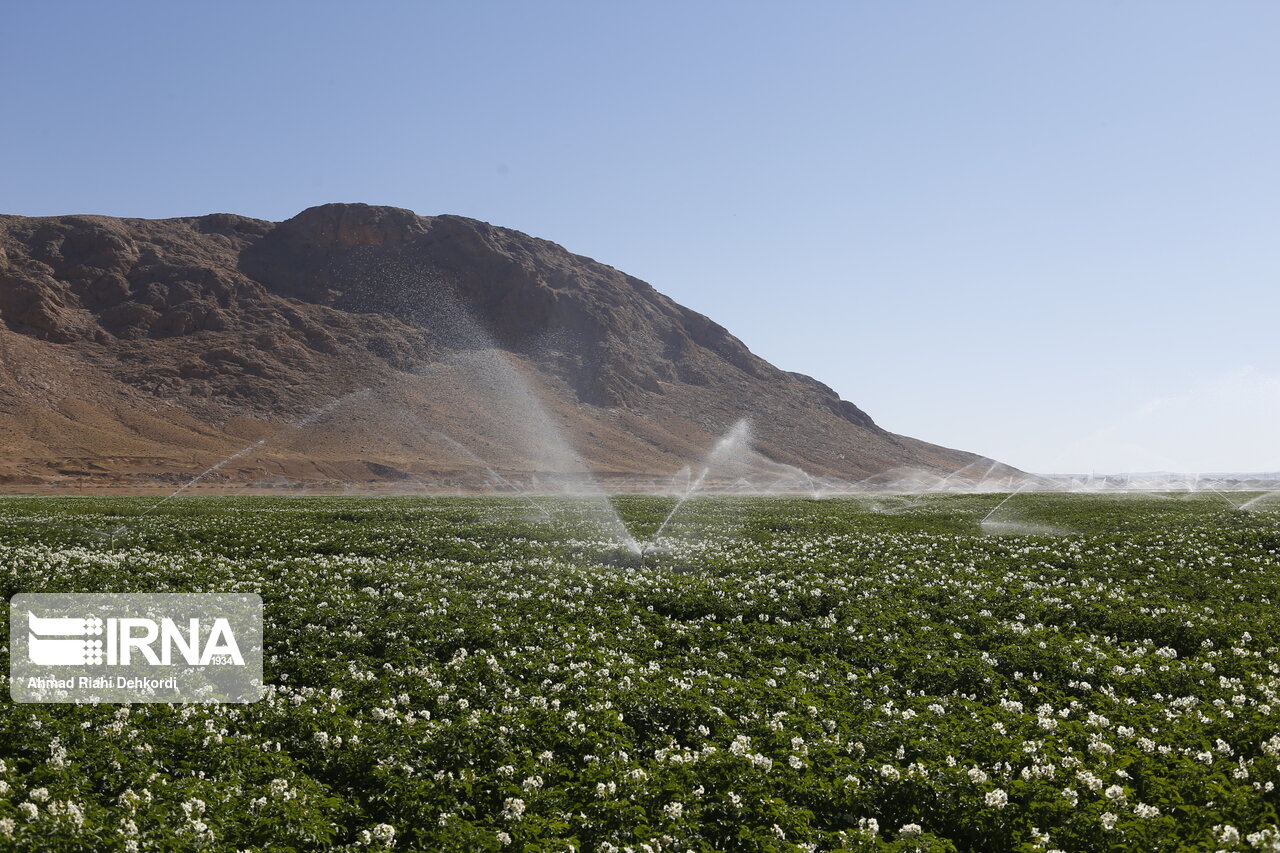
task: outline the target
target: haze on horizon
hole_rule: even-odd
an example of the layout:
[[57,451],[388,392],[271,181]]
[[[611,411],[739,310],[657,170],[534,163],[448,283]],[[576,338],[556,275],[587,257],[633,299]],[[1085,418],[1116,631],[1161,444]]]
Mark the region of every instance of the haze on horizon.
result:
[[543,237],[630,273],[724,325],[766,360],[824,381],[892,431],[976,452],[1034,472],[1280,472],[1280,254],[1280,112],[1274,109],[1280,6],[1263,2],[977,3],[603,4],[237,3],[12,4],[5,9],[0,71],[8,82],[10,132],[0,136],[0,213],[166,217],[225,211],[278,220],[325,201],[359,201],[469,216]]

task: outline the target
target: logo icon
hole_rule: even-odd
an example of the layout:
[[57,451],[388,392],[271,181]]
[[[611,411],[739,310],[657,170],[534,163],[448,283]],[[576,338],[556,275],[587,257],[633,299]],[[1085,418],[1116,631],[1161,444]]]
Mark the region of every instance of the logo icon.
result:
[[28,657],[33,664],[48,666],[96,665],[103,662],[103,641],[95,638],[103,632],[103,621],[95,615],[84,618],[68,617],[39,617],[28,611],[29,634]]

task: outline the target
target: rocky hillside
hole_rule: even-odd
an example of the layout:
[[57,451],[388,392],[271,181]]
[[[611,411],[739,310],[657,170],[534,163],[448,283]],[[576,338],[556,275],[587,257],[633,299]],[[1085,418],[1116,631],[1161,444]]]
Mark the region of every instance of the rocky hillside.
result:
[[0,460],[0,481],[22,486],[44,483],[161,486],[182,481],[246,446],[267,440],[219,469],[207,482],[338,487],[396,482],[421,487],[475,487],[490,477],[477,458],[504,476],[550,475],[570,462],[554,434],[565,433],[589,466],[619,489],[663,482],[683,465],[696,463],[734,421],[749,416],[762,453],[811,472],[855,481],[907,467],[944,473],[976,462],[978,457],[885,432],[853,404],[812,378],[779,370],[756,356],[720,325],[673,302],[640,280],[542,239],[457,216],[420,217],[405,209],[330,203],[278,224],[227,214],[164,220],[74,216],[32,218],[0,216],[0,432],[6,452]]

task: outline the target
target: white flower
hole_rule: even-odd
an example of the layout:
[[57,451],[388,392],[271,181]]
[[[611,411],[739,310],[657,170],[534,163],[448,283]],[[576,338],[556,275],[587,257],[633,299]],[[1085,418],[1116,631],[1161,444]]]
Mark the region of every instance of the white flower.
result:
[[878,821],[874,818],[860,818],[858,822],[858,828],[861,833],[870,836],[876,836],[879,832],[879,826]]
[[683,803],[676,801],[678,802],[672,802],[664,806],[664,811],[668,818],[672,820],[677,820],[683,815]]
[[1107,799],[1112,800],[1124,800],[1126,795],[1122,787],[1116,785],[1112,785],[1105,790],[1104,794]]
[[987,806],[998,808],[1004,808],[1008,803],[1008,797],[1006,792],[1001,789],[995,789],[985,794],[985,801]]
[[971,768],[967,771],[967,775],[974,784],[984,784],[988,779],[988,775],[983,771],[975,766]]
[[920,824],[911,823],[905,825],[900,828],[899,833],[900,837],[913,837],[921,835],[923,830]]
[[0,835],[7,837],[11,837],[16,827],[16,822],[11,818],[0,819]]
[[83,825],[84,821],[83,811],[78,804],[68,801],[64,805],[64,812],[71,821],[78,827]]
[[32,790],[29,795],[30,800],[37,803],[43,802],[48,800],[50,795],[46,788],[38,788]]
[[1218,825],[1213,828],[1214,835],[1219,842],[1225,844],[1232,844],[1237,843],[1240,839],[1239,831],[1233,825]]
[[505,831],[497,832],[497,839],[502,846],[509,846],[512,842],[511,836]]
[[285,779],[275,778],[267,786],[268,792],[273,798],[280,799],[287,801],[294,799],[298,796],[296,789],[290,787]]
[[37,817],[39,810],[36,804],[32,802],[24,802],[18,806],[19,811],[23,813],[28,820],[33,820]]
[[120,802],[128,808],[131,813],[135,812],[138,804],[142,798],[134,791],[130,788],[125,790],[119,797]]
[[1090,790],[1096,792],[1102,789],[1103,781],[1098,777],[1089,771],[1085,770],[1078,770],[1076,776]]
[[1148,819],[1158,816],[1160,812],[1158,808],[1142,803],[1137,803],[1134,808],[1135,813],[1139,818]]
[[526,806],[524,801],[519,798],[506,798],[501,815],[504,819],[513,820],[520,820],[525,812]]
[[1119,817],[1115,814],[1110,812],[1105,812],[1100,817],[1100,821],[1104,829],[1111,831],[1116,825]]
[[1249,834],[1246,839],[1252,847],[1271,853],[1275,853],[1280,850],[1280,831],[1274,826]]
[[391,824],[382,823],[375,826],[371,831],[371,835],[374,840],[386,846],[390,846],[394,841],[396,834],[395,828]]

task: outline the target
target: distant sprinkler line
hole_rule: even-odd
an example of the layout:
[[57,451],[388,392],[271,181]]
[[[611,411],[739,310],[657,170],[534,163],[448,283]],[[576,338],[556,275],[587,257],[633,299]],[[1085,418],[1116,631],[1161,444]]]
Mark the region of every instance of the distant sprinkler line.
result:
[[[737,450],[751,451],[751,435],[749,421],[745,418],[736,422],[721,438],[706,457],[705,464],[701,473],[689,486],[649,539],[649,544],[654,544],[681,508],[702,486],[712,468]],[[647,548],[638,548],[639,552],[643,555]]]
[[868,484],[870,480],[882,475],[883,472],[877,472],[866,477],[860,480],[850,484],[846,490],[847,493],[855,493],[862,486]]
[[[982,460],[975,461],[952,471],[931,487],[928,491],[942,491],[949,481],[963,472],[979,464]],[[989,465],[987,470],[982,477],[985,478],[994,469],[994,459]]]
[[518,496],[532,504],[541,514],[543,518],[548,520],[552,517],[549,511],[539,502],[513,482],[504,477],[478,457],[475,453],[457,441],[442,432],[436,431],[435,435],[482,467],[496,480],[509,488]]
[[247,446],[209,468],[189,481],[142,513],[138,518],[144,518],[200,481],[229,463],[241,457],[250,452],[267,444],[267,439],[260,439],[259,441]]
[[702,472],[679,499],[652,535],[651,540],[656,541],[682,506],[700,487],[709,472],[710,466],[703,468]]
[[1238,509],[1252,511],[1254,506],[1267,498],[1280,494],[1280,492],[1272,491],[1257,496],[1243,503]]
[[[915,496],[909,504],[909,509],[917,506],[930,492],[943,492],[948,482],[953,478],[981,463],[984,460],[977,460],[949,473],[939,481]],[[984,483],[997,463],[991,459],[987,469],[982,476]]]
[[[210,467],[140,514],[137,519],[146,517],[202,480],[231,462],[269,443],[270,440],[277,439],[295,430],[305,428],[319,420],[345,402],[370,393],[372,389],[367,387],[338,397],[325,404],[301,419],[287,425],[272,436],[271,439],[263,438],[243,448]],[[123,525],[109,534],[112,539],[120,533],[127,531],[129,525]]]
[[29,523],[47,524],[61,529],[87,533],[114,542],[114,538],[127,530],[127,526],[121,525],[111,531],[105,531],[83,524],[73,523],[58,519],[35,519],[24,522]]
[[1229,498],[1224,492],[1217,488],[1211,486],[1211,490],[1219,496],[1229,505],[1234,509],[1238,510],[1248,502],[1238,505]]
[[982,520],[979,524],[984,524],[988,522],[992,516],[1011,500],[1020,492],[1027,487],[1028,484],[1024,483],[1013,492],[1007,496],[989,512]]

